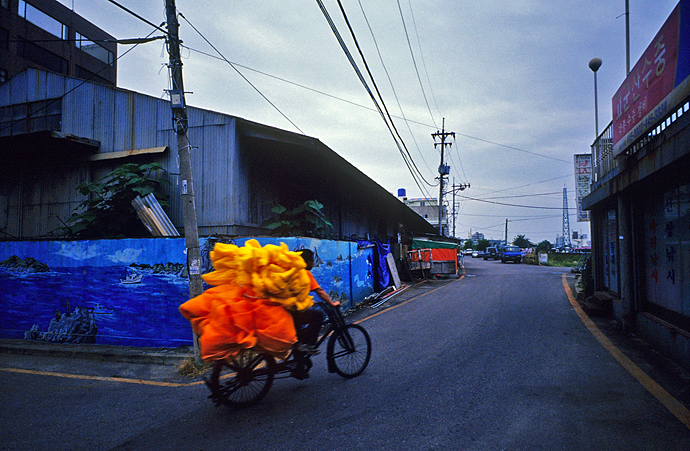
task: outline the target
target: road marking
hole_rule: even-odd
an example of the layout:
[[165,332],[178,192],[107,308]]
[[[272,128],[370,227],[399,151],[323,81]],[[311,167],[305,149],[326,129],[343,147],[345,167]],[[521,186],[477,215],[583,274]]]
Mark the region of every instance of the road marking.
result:
[[90,376],[65,373],[51,372],[11,368],[0,368],[1,371],[25,374],[48,376],[86,380],[91,380],[111,382],[116,382],[137,384],[170,387],[182,387],[186,386],[199,385],[203,383],[203,381],[198,381],[190,383],[177,383],[153,381],[149,381],[141,379],[135,379],[115,377]]
[[637,380],[675,416],[690,430],[690,410],[677,400],[634,363],[605,336],[591,320],[578,304],[566,280],[566,275],[562,273],[562,282],[569,300],[578,315],[584,324],[605,349]]

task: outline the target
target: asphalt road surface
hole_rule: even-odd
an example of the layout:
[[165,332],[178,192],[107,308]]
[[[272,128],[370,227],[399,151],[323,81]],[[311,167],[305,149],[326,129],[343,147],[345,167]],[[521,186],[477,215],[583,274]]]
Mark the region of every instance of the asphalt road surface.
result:
[[[582,321],[568,299],[563,281],[573,279],[569,269],[531,266],[468,258],[463,278],[421,284],[390,301],[389,308],[372,317],[380,309],[357,312],[373,341],[372,359],[364,374],[348,381],[326,371],[325,356],[317,356],[309,380],[279,379],[259,405],[239,410],[213,406],[202,383],[171,377],[146,384],[123,378],[130,374],[155,374],[134,365],[0,355],[0,385],[2,392],[0,450],[449,450],[690,450],[690,428],[604,348]],[[46,373],[18,372],[17,368],[42,369]],[[100,378],[84,378],[97,373]]]

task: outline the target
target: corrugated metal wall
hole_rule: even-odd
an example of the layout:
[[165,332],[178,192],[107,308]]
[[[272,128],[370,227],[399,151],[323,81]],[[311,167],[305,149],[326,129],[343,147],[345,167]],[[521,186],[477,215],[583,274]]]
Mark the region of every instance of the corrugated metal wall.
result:
[[[270,181],[263,170],[276,162],[269,161],[277,150],[288,160],[296,161],[303,181],[308,182],[293,202],[316,198],[326,205],[325,212],[333,222],[335,234],[340,236],[395,235],[397,224],[381,207],[366,190],[379,187],[359,174],[359,192],[355,197],[327,187],[334,176],[349,181],[349,176],[337,169],[348,164],[333,157],[334,153],[315,139],[293,134],[219,113],[188,107],[189,126],[197,219],[200,235],[224,234],[231,235],[258,233],[261,222],[272,215],[270,210],[282,197],[292,198],[293,184],[280,172],[282,168],[272,168],[275,175]],[[62,224],[83,199],[75,190],[77,183],[98,180],[125,162],[160,162],[173,186],[163,188],[170,199],[170,206],[166,209],[175,227],[182,228],[181,185],[176,135],[172,129],[172,113],[167,100],[36,70],[30,69],[0,86],[0,106],[63,97],[61,133],[101,143],[96,152],[100,154],[168,146],[169,152],[80,163],[69,168],[50,168],[51,174],[47,178],[45,169],[27,168],[14,179],[7,177],[0,181],[0,212],[0,225],[11,237],[41,237]],[[302,170],[303,155],[319,155],[321,164],[328,168],[331,179],[315,168]],[[253,157],[254,147],[240,140],[240,135],[263,148],[262,158]]]
[[[173,185],[163,189],[170,198],[169,216],[177,227],[182,227],[183,221],[180,197],[179,163],[176,134],[172,131],[172,114],[168,101],[125,90],[108,87],[37,70],[29,70],[6,84],[0,106],[63,97],[61,133],[100,142],[99,154],[156,147],[170,147],[170,152],[146,156],[146,161],[157,161],[167,169],[166,177]],[[236,189],[248,190],[247,178],[236,176],[241,169],[234,151],[237,143],[234,118],[223,114],[188,107],[193,172],[198,221],[201,232],[220,233],[233,233],[230,226],[244,209],[237,207],[248,194],[236,195]],[[75,172],[73,168],[63,172],[57,169],[51,175],[41,171],[23,174],[23,179],[0,181],[0,203],[7,213],[0,222],[0,226],[13,237],[39,237],[62,225],[58,218],[66,220],[77,205],[83,200],[74,187],[85,180],[96,181],[123,163],[132,160],[114,159],[87,163]]]

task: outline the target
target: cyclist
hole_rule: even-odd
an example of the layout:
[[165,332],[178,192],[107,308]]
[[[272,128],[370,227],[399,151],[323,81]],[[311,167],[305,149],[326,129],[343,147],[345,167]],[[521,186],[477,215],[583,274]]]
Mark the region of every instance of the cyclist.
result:
[[[312,365],[309,356],[319,354],[315,347],[324,318],[324,314],[321,309],[312,307],[311,309],[291,312],[293,317],[298,340],[298,344],[295,348],[295,355],[298,365],[293,375],[294,376],[302,379],[308,377],[308,371]],[[301,255],[306,264],[306,269],[310,279],[310,291],[315,293],[321,300],[335,307],[340,305],[340,301],[333,301],[327,293],[323,290],[315,279],[311,272],[314,264],[314,255],[312,251],[308,249],[301,250]]]

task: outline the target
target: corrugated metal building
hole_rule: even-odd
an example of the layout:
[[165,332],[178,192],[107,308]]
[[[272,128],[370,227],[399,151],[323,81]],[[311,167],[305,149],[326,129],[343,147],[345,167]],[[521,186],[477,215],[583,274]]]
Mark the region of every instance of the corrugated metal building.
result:
[[[134,92],[102,85],[35,69],[27,69],[0,87],[0,234],[3,238],[28,239],[44,237],[61,225],[84,198],[74,189],[78,183],[97,180],[125,162],[145,163],[160,162],[168,172],[162,176],[173,182],[169,192],[171,206],[167,212],[175,226],[181,230],[183,226],[176,141],[169,102]],[[266,233],[258,225],[273,214],[269,210],[277,203],[291,208],[313,198],[320,201],[337,237],[396,236],[400,225],[408,232],[418,236],[436,233],[433,226],[317,139],[277,129],[228,115],[188,106],[189,125],[196,206],[200,236]]]

